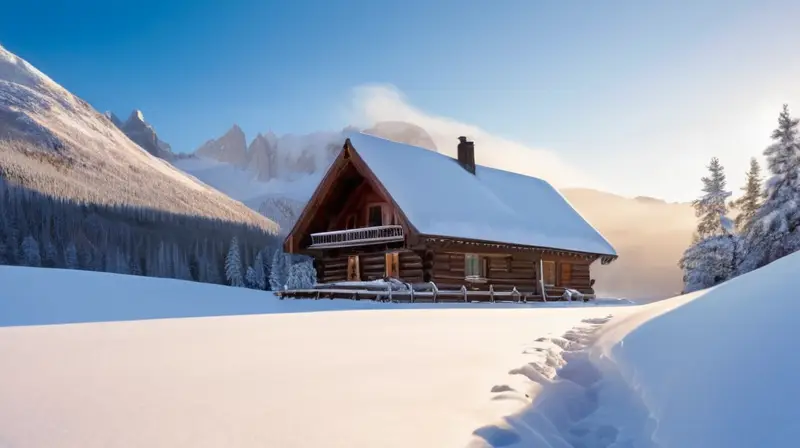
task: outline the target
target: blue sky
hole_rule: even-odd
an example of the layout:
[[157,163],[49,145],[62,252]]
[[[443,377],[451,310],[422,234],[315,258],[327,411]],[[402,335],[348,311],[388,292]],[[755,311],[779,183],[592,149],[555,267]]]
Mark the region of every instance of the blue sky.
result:
[[[557,2],[519,1],[304,1],[52,1],[30,0],[4,5],[0,21],[0,42],[101,111],[112,110],[123,118],[134,108],[139,108],[167,142],[180,151],[192,150],[238,123],[249,136],[272,129],[277,133],[340,129],[358,117],[365,121],[392,118],[397,108],[412,107],[424,117],[438,117],[479,127],[489,135],[548,151],[565,164],[576,167],[589,185],[628,195],[647,194],[681,201],[696,196],[704,165],[713,154],[719,156],[730,171],[731,182],[737,187],[750,157],[761,153],[782,103],[795,101],[800,113],[800,43],[800,6],[791,1]],[[395,104],[366,111],[354,98],[354,88],[373,83],[388,84],[401,93]]]

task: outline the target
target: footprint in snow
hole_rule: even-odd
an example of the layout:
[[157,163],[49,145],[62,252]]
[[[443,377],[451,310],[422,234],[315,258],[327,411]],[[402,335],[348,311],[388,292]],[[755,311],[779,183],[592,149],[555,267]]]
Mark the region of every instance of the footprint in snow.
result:
[[494,425],[490,425],[477,429],[474,434],[482,438],[493,448],[498,448],[508,446],[519,442],[521,439],[518,433],[510,428],[505,428]]

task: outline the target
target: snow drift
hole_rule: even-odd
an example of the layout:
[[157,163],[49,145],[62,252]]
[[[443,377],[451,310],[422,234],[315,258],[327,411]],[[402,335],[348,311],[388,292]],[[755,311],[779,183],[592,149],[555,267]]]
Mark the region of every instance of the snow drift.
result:
[[800,287],[800,253],[796,253],[762,268],[710,289],[641,307],[637,313],[607,326],[592,348],[571,353],[566,358],[568,362],[553,383],[546,382],[543,391],[529,408],[507,421],[521,443],[491,446],[526,446],[531,443],[547,447],[583,446],[704,448],[709,447],[768,447],[793,446],[800,437],[797,406],[800,394],[795,378],[800,362],[785,344],[792,341],[800,310],[795,291]]

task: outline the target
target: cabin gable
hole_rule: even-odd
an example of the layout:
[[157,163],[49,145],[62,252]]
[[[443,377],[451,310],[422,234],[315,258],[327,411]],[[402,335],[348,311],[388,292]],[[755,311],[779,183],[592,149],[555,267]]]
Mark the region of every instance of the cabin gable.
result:
[[360,158],[348,139],[339,155],[328,170],[284,242],[284,251],[291,253],[305,253],[312,244],[312,235],[326,232],[373,227],[392,226],[401,226],[403,235],[414,236],[415,230],[399,207],[365,163]]

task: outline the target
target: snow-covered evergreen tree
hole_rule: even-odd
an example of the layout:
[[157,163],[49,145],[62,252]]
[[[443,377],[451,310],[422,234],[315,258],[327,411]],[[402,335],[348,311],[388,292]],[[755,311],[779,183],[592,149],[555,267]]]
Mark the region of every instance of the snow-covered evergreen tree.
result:
[[29,234],[22,240],[21,247],[22,263],[26,266],[37,267],[41,267],[41,255],[39,245],[35,238]]
[[277,248],[274,253],[272,260],[269,279],[270,289],[273,291],[279,291],[283,290],[285,285],[286,285],[289,267],[291,263],[287,255],[283,252],[281,248]]
[[264,279],[265,285],[265,289],[269,289],[269,282],[271,267],[271,260],[270,255],[273,252],[270,248],[266,247],[260,250],[259,252],[262,262],[261,260],[263,271],[262,275]]
[[704,195],[692,203],[700,220],[693,242],[678,263],[684,274],[684,293],[713,286],[727,280],[733,276],[738,262],[737,250],[739,246],[737,236],[733,234],[732,222],[727,216],[727,198],[730,194],[725,188],[725,178],[724,169],[717,158],[712,158],[708,168],[711,176],[702,178]]
[[684,252],[680,265],[684,273],[683,279],[684,283],[683,293],[687,293],[711,287],[723,282],[733,277],[735,273],[735,269],[737,250],[736,235],[717,235],[700,240],[692,245]]
[[741,234],[746,233],[756,213],[760,207],[763,195],[762,188],[761,169],[757,160],[754,156],[750,162],[750,169],[746,175],[746,179],[745,186],[741,188],[744,193],[740,198],[732,202],[731,206],[737,208],[739,213],[736,217],[735,222],[737,231]]
[[131,260],[130,267],[130,275],[135,275],[139,276],[143,275],[142,269],[138,257],[134,256],[133,256]]
[[286,284],[288,289],[308,289],[313,287],[316,283],[316,277],[317,273],[311,261],[303,261],[292,265],[289,270]]
[[242,264],[240,256],[238,240],[235,235],[232,239],[228,253],[225,259],[225,272],[228,283],[232,286],[240,287],[244,286],[244,280],[242,270]]
[[253,266],[248,268],[247,277],[248,288],[263,290],[266,289],[267,280],[264,273],[265,272],[264,268],[263,251],[260,251],[256,254]]
[[745,259],[739,271],[746,272],[758,268],[800,249],[800,144],[798,140],[798,128],[799,120],[791,117],[788,106],[784,105],[778,121],[778,128],[774,130],[771,136],[774,141],[763,153],[766,157],[770,176],[766,182],[763,205],[756,211],[745,238]]
[[64,256],[65,268],[70,269],[78,269],[79,267],[78,254],[76,246],[73,242],[69,242],[64,251]]
[[48,239],[44,244],[44,256],[42,261],[42,265],[46,267],[58,267],[58,252],[56,247],[51,240]]
[[700,218],[695,239],[700,240],[713,236],[720,235],[724,233],[720,223],[720,216],[726,216],[728,211],[727,200],[731,193],[725,190],[726,184],[726,179],[723,168],[718,158],[714,157],[708,166],[710,172],[710,176],[702,178],[704,195],[693,202],[696,214]]
[[257,285],[256,272],[253,266],[248,266],[245,276],[245,287],[253,289],[258,289]]

